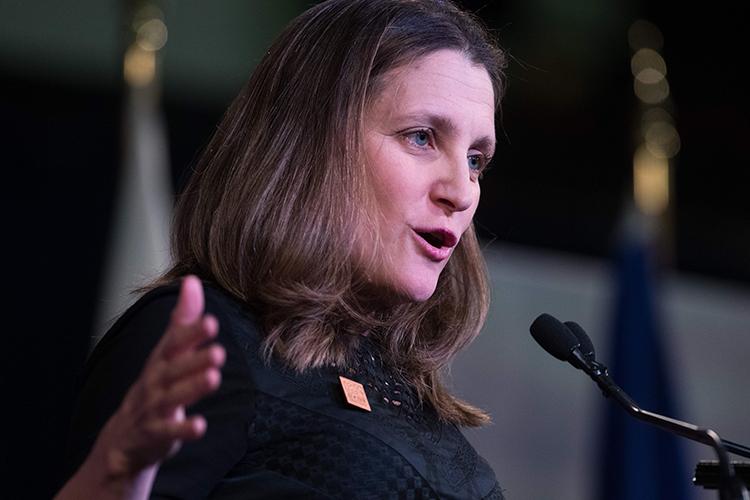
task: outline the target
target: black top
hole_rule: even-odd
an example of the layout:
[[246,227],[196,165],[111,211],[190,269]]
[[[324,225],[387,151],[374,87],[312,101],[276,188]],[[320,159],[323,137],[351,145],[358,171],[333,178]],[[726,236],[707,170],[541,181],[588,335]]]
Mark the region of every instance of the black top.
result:
[[[184,444],[179,453],[162,463],[153,488],[152,498],[254,498],[324,498],[419,499],[424,498],[503,499],[501,490],[489,465],[476,452],[454,425],[442,423],[432,408],[418,403],[404,384],[381,362],[375,344],[363,341],[354,367],[344,373],[332,366],[297,374],[276,363],[266,364],[259,356],[259,326],[253,313],[223,291],[209,285],[205,287],[206,310],[218,317],[220,328],[218,339],[227,352],[220,389],[187,410],[205,415],[209,427],[203,439]],[[107,418],[114,412],[165,329],[178,295],[177,285],[154,290],[145,295],[122,316],[99,343],[88,363],[71,433],[69,461],[72,470],[82,462]],[[363,384],[372,412],[365,411],[347,404],[339,379],[339,374]]]

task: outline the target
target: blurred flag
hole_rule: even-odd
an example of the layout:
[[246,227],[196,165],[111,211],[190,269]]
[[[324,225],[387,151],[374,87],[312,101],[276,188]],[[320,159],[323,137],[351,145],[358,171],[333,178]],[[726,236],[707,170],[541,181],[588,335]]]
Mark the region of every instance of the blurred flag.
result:
[[[170,177],[166,129],[159,105],[160,90],[155,76],[153,72],[148,80],[129,81],[123,113],[123,160],[118,186],[113,221],[97,319],[94,332],[98,339],[112,323],[135,299],[132,290],[146,283],[166,269],[169,263],[169,229],[173,199]],[[128,57],[142,58],[150,56],[140,49],[140,53],[126,55],[126,81],[128,76]],[[143,66],[142,60],[135,60],[136,70],[150,69],[155,72],[155,64]]]
[[[659,319],[657,292],[651,258],[650,240],[638,215],[631,214],[617,251],[615,275],[615,296],[612,338],[611,373],[616,382],[643,408],[661,414],[678,418],[671,386],[668,359],[665,355]],[[686,466],[680,438],[634,419],[612,401],[606,401],[604,430],[599,449],[599,498],[609,500],[680,500],[692,498],[692,469]]]

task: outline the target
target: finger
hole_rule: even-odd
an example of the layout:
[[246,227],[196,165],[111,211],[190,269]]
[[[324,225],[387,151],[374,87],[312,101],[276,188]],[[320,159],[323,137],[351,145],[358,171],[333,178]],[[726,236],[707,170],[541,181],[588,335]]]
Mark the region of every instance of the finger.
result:
[[172,318],[174,323],[185,326],[193,323],[199,319],[204,309],[204,298],[202,285],[200,280],[195,275],[186,275],[182,281],[178,301],[172,312]]
[[204,417],[197,415],[192,416],[186,421],[182,423],[181,429],[176,430],[176,433],[181,440],[194,440],[203,436],[207,429],[207,423]]
[[226,353],[223,347],[218,344],[213,344],[202,349],[196,350],[189,350],[174,358],[169,363],[165,363],[164,371],[161,377],[161,384],[168,386],[174,384],[196,372],[210,368],[218,368],[222,366],[225,360]]
[[221,375],[219,370],[215,368],[211,368],[196,373],[185,379],[175,384],[159,395],[158,406],[158,410],[160,414],[169,414],[173,412],[175,408],[182,406],[189,406],[206,395],[214,391],[219,387],[221,380]]
[[179,343],[182,337],[188,335],[199,321],[204,308],[204,299],[202,285],[199,279],[193,275],[188,275],[183,278],[180,286],[180,291],[176,305],[172,310],[169,323],[160,341],[152,352],[152,357],[159,357],[165,352],[171,352],[175,343]]
[[161,431],[163,436],[168,439],[179,440],[194,440],[203,436],[207,428],[207,424],[205,418],[200,415],[193,415],[187,419],[180,421],[167,420],[163,422],[163,427]]
[[164,345],[160,350],[159,355],[167,359],[171,359],[183,352],[205,343],[216,336],[219,330],[219,326],[217,318],[210,314],[206,314],[199,321],[192,325],[188,326],[182,326],[170,325],[164,339]]
[[218,321],[211,315],[206,315],[199,326],[186,333],[180,345],[174,338],[176,334],[168,332],[170,342],[165,342],[166,346],[161,344],[150,355],[139,379],[134,386],[144,386],[140,389],[152,391],[163,388],[175,383],[175,379],[200,369],[201,367],[222,366],[226,356],[223,348],[218,344],[213,344],[211,349],[204,353],[208,348],[190,349],[206,343],[218,335]]
[[188,441],[198,439],[205,434],[207,427],[206,419],[198,414],[185,419],[158,418],[150,420],[142,430],[147,431],[134,441],[130,441],[129,445],[134,455],[141,455],[140,462],[149,463],[163,459],[175,454],[179,449],[182,441]]

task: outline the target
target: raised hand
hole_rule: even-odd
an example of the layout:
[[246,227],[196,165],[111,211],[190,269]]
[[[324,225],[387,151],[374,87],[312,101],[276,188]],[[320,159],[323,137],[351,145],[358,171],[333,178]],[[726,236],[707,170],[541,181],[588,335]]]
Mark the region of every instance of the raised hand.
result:
[[216,317],[204,313],[204,298],[201,282],[194,276],[188,276],[183,279],[178,300],[165,333],[148,358],[139,377],[126,394],[120,406],[104,426],[90,454],[80,469],[59,493],[56,499],[82,498],[83,493],[95,493],[101,497],[134,499],[147,497],[158,466],[161,461],[177,452],[183,441],[197,439],[206,432],[206,420],[200,415],[186,416],[185,408],[218,388],[221,379],[220,370],[225,358],[225,350],[218,344],[208,344],[218,333],[219,326]]

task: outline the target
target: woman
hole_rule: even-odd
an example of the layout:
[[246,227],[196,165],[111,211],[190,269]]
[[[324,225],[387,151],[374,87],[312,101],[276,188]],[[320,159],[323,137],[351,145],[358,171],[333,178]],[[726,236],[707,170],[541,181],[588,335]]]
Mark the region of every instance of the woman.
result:
[[[504,55],[474,19],[442,0],[332,0],[319,4],[295,19],[275,42],[225,116],[177,204],[172,240],[175,260],[173,268],[123,316],[101,342],[90,362],[73,435],[78,445],[70,461],[77,467],[94,442],[95,433],[115,410],[169,323],[180,278],[193,273],[204,281],[208,319],[192,316],[194,338],[209,339],[216,316],[220,349],[188,341],[184,363],[195,369],[174,369],[203,383],[160,406],[151,396],[146,407],[161,407],[161,428],[180,426],[185,434],[153,433],[162,457],[180,441],[204,434],[159,465],[152,495],[174,498],[294,497],[305,498],[502,498],[494,474],[458,431],[458,426],[478,426],[488,421],[487,414],[451,395],[440,380],[440,370],[479,333],[489,303],[486,272],[471,221],[479,199],[479,179],[494,151],[494,115],[503,92]],[[151,481],[160,455],[147,444],[122,453],[126,477],[149,476],[126,484],[137,490]],[[183,409],[197,397],[210,393],[187,412],[203,415],[185,420]],[[140,381],[165,378],[147,364]],[[215,370],[223,362],[221,386]],[[173,358],[162,356],[162,367]]]

